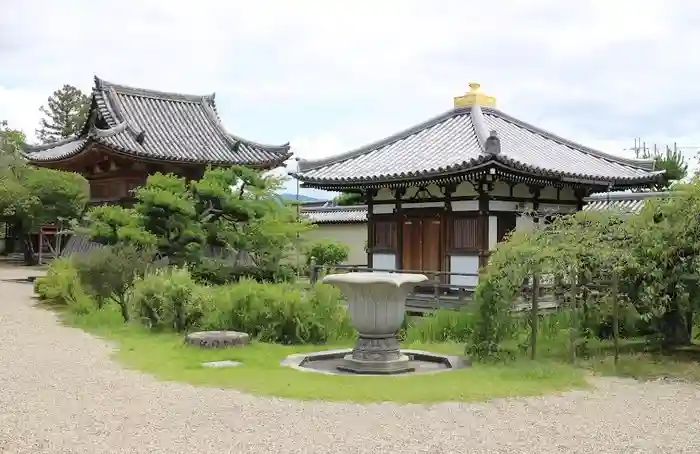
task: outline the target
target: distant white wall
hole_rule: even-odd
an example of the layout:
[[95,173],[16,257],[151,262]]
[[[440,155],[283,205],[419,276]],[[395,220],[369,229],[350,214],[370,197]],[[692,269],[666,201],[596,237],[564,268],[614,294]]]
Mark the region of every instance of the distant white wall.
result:
[[367,240],[367,223],[348,223],[346,224],[317,224],[313,229],[308,232],[304,233],[304,240],[311,242],[321,239],[326,239],[333,240],[348,246],[349,250],[348,260],[342,264],[357,265],[367,265],[367,255],[365,251],[365,244]]

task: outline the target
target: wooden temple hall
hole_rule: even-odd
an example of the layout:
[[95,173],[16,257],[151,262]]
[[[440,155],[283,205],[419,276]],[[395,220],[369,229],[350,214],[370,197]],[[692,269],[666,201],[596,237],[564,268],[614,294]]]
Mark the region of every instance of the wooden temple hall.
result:
[[[217,113],[214,95],[192,95],[137,88],[111,83],[96,77],[88,120],[77,136],[46,145],[26,147],[24,155],[34,165],[76,172],[87,178],[90,185],[90,199],[93,204],[108,203],[131,204],[134,200],[132,190],[145,183],[148,175],[158,172],[173,173],[189,180],[199,180],[208,166],[222,166],[243,165],[263,171],[281,166],[291,156],[289,144],[265,145],[244,139],[227,131],[222,124]],[[39,262],[43,253],[53,256],[84,252],[98,246],[80,235],[72,235],[68,241],[62,241],[57,226],[45,226],[34,238],[34,248],[39,251]]]
[[131,190],[145,183],[147,176],[156,172],[173,173],[188,179],[199,179],[208,165],[219,166],[243,165],[264,170],[280,167],[291,156],[289,144],[277,145],[265,145],[241,138],[227,131],[218,117],[214,95],[191,95],[136,88],[111,83],[96,77],[92,95],[92,101],[87,122],[78,136],[46,145],[26,148],[25,155],[32,164],[79,173],[89,179],[92,203],[129,203],[133,196]]
[[296,176],[304,186],[333,191],[359,192],[365,195],[368,208],[367,266],[374,269],[431,271],[462,273],[441,278],[444,284],[470,286],[476,283],[478,270],[486,261],[490,253],[510,230],[530,228],[547,216],[581,210],[590,193],[646,187],[662,178],[663,171],[654,171],[652,161],[630,160],[604,153],[570,141],[513,117],[497,109],[495,98],[485,95],[478,84],[472,82],[469,93],[455,98],[452,109],[422,123],[358,149],[331,158],[315,161],[301,161]]

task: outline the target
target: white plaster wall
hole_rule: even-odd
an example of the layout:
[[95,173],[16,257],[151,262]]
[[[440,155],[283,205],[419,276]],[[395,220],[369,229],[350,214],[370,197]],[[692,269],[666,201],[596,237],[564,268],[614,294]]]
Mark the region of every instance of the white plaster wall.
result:
[[[454,273],[461,273],[478,274],[479,268],[479,256],[458,256],[450,256],[450,270]],[[478,282],[478,276],[460,276],[450,275],[450,283],[455,285],[476,286]]]
[[479,207],[479,202],[476,200],[469,200],[465,201],[452,201],[452,211],[478,211]]
[[367,255],[365,251],[365,244],[368,238],[367,223],[349,223],[347,224],[318,224],[314,228],[303,234],[303,239],[309,243],[321,239],[326,239],[333,240],[348,246],[349,248],[348,260],[342,264],[351,265],[367,265]]
[[373,264],[372,268],[383,270],[396,270],[396,258],[395,254],[391,253],[373,253]]
[[488,221],[488,246],[489,250],[494,250],[498,242],[497,240],[498,230],[498,218],[495,216],[489,216]]
[[394,213],[394,208],[396,207],[392,204],[384,204],[380,205],[373,205],[372,208],[372,213],[377,214],[390,214]]

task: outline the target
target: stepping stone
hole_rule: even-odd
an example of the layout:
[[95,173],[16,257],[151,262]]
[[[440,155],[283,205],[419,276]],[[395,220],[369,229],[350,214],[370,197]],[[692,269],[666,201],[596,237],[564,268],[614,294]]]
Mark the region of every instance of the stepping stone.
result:
[[242,363],[235,361],[227,360],[224,360],[220,361],[206,362],[202,363],[202,366],[209,368],[220,368],[235,367],[241,365]]
[[201,332],[194,332],[185,336],[185,342],[186,344],[198,346],[202,348],[211,348],[238,347],[248,345],[250,337],[247,333],[232,331],[203,331]]

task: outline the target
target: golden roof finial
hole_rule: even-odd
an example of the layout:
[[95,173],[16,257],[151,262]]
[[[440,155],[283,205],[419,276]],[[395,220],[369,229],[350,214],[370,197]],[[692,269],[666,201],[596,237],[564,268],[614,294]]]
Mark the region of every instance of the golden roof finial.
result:
[[472,82],[469,83],[470,91],[463,95],[454,98],[454,107],[466,107],[474,105],[478,105],[488,107],[495,108],[496,104],[496,98],[484,94],[480,87],[479,83]]

